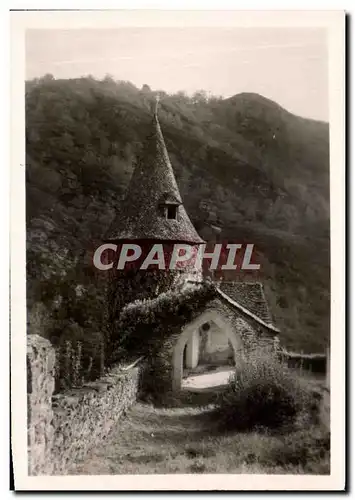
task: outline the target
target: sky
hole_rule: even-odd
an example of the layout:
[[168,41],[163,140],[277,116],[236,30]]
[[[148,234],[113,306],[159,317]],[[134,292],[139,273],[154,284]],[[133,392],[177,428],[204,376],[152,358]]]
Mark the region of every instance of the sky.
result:
[[291,112],[301,116],[328,121],[328,91],[327,34],[323,28],[202,28],[143,28],[47,30],[28,30],[26,34],[26,78],[30,79],[50,72],[56,78],[70,78],[91,75],[99,79],[108,74],[119,80],[130,81],[139,88],[144,84],[148,84],[152,90],[162,90],[171,93],[183,90],[189,94],[202,89],[212,94],[227,97],[243,92],[255,92],[275,101]]

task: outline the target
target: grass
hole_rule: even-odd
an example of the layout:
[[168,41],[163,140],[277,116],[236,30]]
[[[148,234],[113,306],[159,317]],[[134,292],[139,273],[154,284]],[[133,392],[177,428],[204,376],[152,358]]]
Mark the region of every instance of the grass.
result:
[[227,387],[215,391],[209,390],[198,393],[185,391],[185,397],[176,400],[176,407],[160,407],[139,403],[132,407],[112,432],[104,444],[93,450],[86,460],[73,468],[71,474],[162,474],[181,473],[316,474],[330,474],[330,435],[328,430],[319,423],[319,404],[322,391],[322,380],[307,372],[292,370],[278,360],[273,353],[262,349],[256,349],[241,360],[236,368],[235,376]]
[[165,409],[139,403],[128,411],[125,418],[121,420],[103,445],[94,449],[84,462],[75,465],[70,474],[131,474],[216,473],[283,474],[329,474],[329,434],[316,425],[288,432],[271,433],[261,429],[248,432],[222,432],[211,418],[211,407],[199,408],[190,407]]

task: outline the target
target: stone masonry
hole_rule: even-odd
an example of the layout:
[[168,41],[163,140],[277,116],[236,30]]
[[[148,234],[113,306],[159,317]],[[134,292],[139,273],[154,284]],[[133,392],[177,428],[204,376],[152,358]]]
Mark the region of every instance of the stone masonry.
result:
[[55,353],[49,341],[37,335],[29,335],[27,338],[27,390],[28,412],[28,456],[29,474],[36,475],[41,473],[47,466],[50,460],[51,450],[51,445],[54,438],[52,400],[52,396],[54,388],[54,377]]
[[140,367],[131,368],[127,370],[119,366],[113,367],[108,374],[93,383],[89,383],[79,389],[75,389],[53,396],[54,386],[54,373],[55,355],[54,350],[49,341],[37,335],[29,335],[27,341],[28,414],[28,435],[29,475],[51,475],[66,474],[75,462],[84,458],[87,452],[100,443],[107,435],[126,409],[134,403],[137,397],[140,373]]

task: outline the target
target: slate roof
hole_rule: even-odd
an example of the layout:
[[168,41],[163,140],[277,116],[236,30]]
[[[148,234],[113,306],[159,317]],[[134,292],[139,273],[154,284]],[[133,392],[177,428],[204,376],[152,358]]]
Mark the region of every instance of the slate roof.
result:
[[[214,285],[217,296],[227,304],[231,308],[237,311],[244,319],[249,320],[259,325],[273,335],[280,333],[279,329],[274,326],[272,320],[264,293],[262,283],[256,282],[223,281]],[[199,287],[209,286],[206,281],[200,281],[199,283],[189,280],[192,288],[199,291]]]
[[[136,163],[126,195],[105,240],[109,241],[130,240],[156,240],[200,244],[204,242],[197,233],[185,210],[170,161],[158,119],[155,112],[152,122],[150,135],[146,139],[142,152]],[[177,208],[177,219],[166,219],[162,205],[174,204]]]
[[272,321],[271,316],[264,293],[262,284],[258,282],[252,282],[222,281],[219,285],[220,290],[235,302],[236,302],[256,316],[266,323],[271,325]]

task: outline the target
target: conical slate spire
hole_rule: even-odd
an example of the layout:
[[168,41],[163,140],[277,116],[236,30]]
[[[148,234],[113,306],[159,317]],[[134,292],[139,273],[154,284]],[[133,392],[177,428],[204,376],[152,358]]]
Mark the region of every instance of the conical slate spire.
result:
[[107,237],[107,241],[130,240],[152,240],[194,243],[203,243],[192,224],[184,208],[180,194],[169,158],[157,115],[157,106],[154,111],[151,134],[147,138],[140,156],[136,164],[124,201]]

